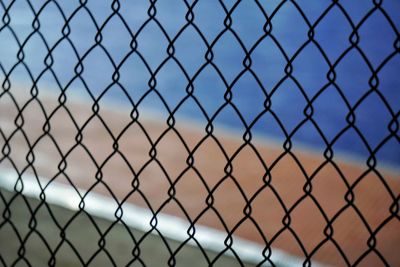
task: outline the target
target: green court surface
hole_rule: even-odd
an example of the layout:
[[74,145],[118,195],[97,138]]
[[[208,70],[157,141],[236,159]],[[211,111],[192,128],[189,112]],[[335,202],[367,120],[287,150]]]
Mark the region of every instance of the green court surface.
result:
[[[88,216],[83,212],[78,212],[52,205],[46,206],[42,204],[35,215],[35,222],[31,221],[32,213],[29,209],[34,210],[40,205],[40,201],[19,195],[15,197],[14,193],[0,189],[0,210],[1,214],[0,221],[0,265],[11,266],[48,266],[52,255],[61,242],[62,244],[55,254],[55,267],[73,267],[86,265],[91,266],[126,266],[129,262],[131,266],[210,266],[205,255],[200,249],[186,244],[178,251],[174,257],[175,262],[171,261],[171,252],[175,252],[181,243],[168,239],[163,240],[158,234],[149,234],[144,237],[145,233],[126,227],[122,224]],[[218,257],[212,266],[241,266],[236,259],[230,256],[223,255]],[[217,253],[205,251],[210,263],[217,257]],[[65,229],[65,235],[62,239],[61,230],[75,214],[78,214]],[[29,236],[22,249],[20,239],[24,239]],[[139,254],[136,261],[130,262],[134,257],[132,253]],[[140,242],[139,246],[135,246],[135,242]],[[100,237],[106,233],[104,240]],[[140,249],[133,252],[135,247]],[[253,265],[242,263],[246,266]],[[47,241],[47,245],[42,240]]]

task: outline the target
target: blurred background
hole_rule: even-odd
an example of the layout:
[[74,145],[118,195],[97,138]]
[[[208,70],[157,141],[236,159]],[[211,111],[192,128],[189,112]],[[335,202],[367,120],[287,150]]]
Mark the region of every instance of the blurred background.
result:
[[[222,1],[223,4],[205,0],[194,3],[176,0],[169,2],[158,1],[151,10],[149,1],[139,0],[132,3],[116,2],[118,15],[114,14],[109,1],[89,1],[81,8],[78,1],[2,1],[2,27],[0,44],[2,72],[2,81],[7,76],[10,83],[28,83],[28,89],[35,80],[39,89],[46,88],[58,94],[63,89],[67,95],[74,94],[99,101],[113,100],[120,106],[131,108],[133,102],[136,106],[155,108],[165,120],[173,110],[176,117],[183,116],[204,126],[211,117],[214,123],[242,131],[244,127],[251,125],[252,133],[273,137],[282,143],[305,118],[304,111],[311,100],[314,112],[313,118],[327,140],[322,138],[310,120],[292,135],[292,143],[304,144],[323,151],[348,124],[346,118],[352,109],[356,127],[361,131],[365,141],[353,130],[348,131],[332,144],[335,151],[340,151],[365,161],[371,155],[364,141],[374,150],[390,133],[388,128],[392,120],[398,117],[399,105],[399,80],[396,74],[399,67],[398,47],[399,5],[397,1],[384,1],[379,9],[374,7],[373,1],[358,1],[344,2],[329,8],[333,1],[321,1],[317,3],[281,1],[242,1]],[[393,138],[375,152],[380,162],[398,166],[399,159],[398,142]],[[228,87],[231,91],[232,102],[240,112],[242,119],[231,106],[218,110],[226,102],[224,97]],[[265,99],[270,99],[271,109],[283,124],[283,128],[269,112],[257,119],[265,108]],[[201,103],[202,111],[192,98],[185,99],[188,87],[193,87],[193,96]],[[246,54],[250,54],[252,72],[243,72]],[[228,31],[223,23],[229,11],[232,29]],[[190,4],[194,18],[191,26],[186,19]],[[308,36],[310,25],[314,25],[314,42],[310,42]],[[207,64],[205,58],[208,50],[213,52],[212,64]],[[293,70],[289,78],[284,72],[289,60]],[[335,74],[334,83],[329,83],[327,76],[332,68]],[[357,48],[351,49],[349,38],[358,39]],[[379,93],[371,91],[371,82],[378,85]],[[168,56],[168,46],[175,48],[173,57]],[[118,83],[113,82],[113,74],[118,73]],[[149,13],[154,12],[156,20],[149,19]],[[264,31],[269,28],[273,30],[269,36]],[[22,56],[24,64],[16,64]],[[268,24],[266,15],[272,18]],[[154,86],[149,86],[152,77]],[[40,29],[35,33],[34,25]],[[52,67],[46,69],[46,62]]]
[[[400,243],[398,206],[400,186],[399,181],[400,147],[399,129],[400,101],[400,80],[397,73],[400,68],[400,2],[395,0],[375,1],[185,1],[181,0],[161,1],[74,1],[2,0],[0,4],[0,120],[0,169],[13,171],[23,183],[25,174],[34,174],[44,193],[56,181],[84,190],[83,199],[93,191],[109,197],[119,204],[130,203],[239,236],[263,246],[277,247],[303,260],[308,258],[333,265],[400,263],[394,248]],[[33,204],[39,211],[44,208],[32,199],[26,200],[16,188],[14,193],[2,191],[2,207],[1,240],[11,240],[9,225],[28,225],[33,213],[8,217],[9,207]],[[6,259],[10,249],[0,248],[1,261],[6,267],[14,260],[25,261],[19,253],[26,243],[16,236],[13,258]],[[51,216],[35,218],[38,222],[58,224]],[[230,266],[235,259],[228,257],[217,261]],[[144,261],[149,266],[165,266],[168,259],[157,264]],[[377,250],[370,242],[379,239]],[[268,256],[260,251],[260,257],[267,261]],[[245,211],[250,205],[252,209],[250,216]],[[329,236],[330,226],[336,234]]]

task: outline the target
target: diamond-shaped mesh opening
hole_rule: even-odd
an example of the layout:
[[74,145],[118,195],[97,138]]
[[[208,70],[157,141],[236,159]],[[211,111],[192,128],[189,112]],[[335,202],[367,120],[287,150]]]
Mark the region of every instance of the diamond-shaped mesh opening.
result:
[[4,266],[277,266],[343,265],[398,266],[400,262],[396,248],[400,246],[399,234],[400,80],[397,73],[400,66],[399,2],[394,0],[348,1],[200,1],[174,0],[108,1],[102,0],[60,1],[0,0],[0,263]]

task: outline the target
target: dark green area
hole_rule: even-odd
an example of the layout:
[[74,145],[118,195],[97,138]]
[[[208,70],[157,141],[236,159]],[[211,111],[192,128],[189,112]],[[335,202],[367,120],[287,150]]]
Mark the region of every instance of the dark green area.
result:
[[[142,232],[131,229],[122,224],[88,216],[83,212],[77,212],[51,205],[41,205],[34,217],[36,222],[31,221],[32,213],[40,204],[38,200],[24,197],[4,190],[0,190],[0,266],[11,266],[16,262],[15,266],[47,266],[52,254],[55,256],[55,266],[62,267],[73,267],[86,265],[98,267],[105,266],[126,266],[134,257],[132,253],[135,247],[139,248],[140,253],[136,261],[132,262],[129,266],[167,266],[171,256],[169,249],[173,252],[180,246],[179,242],[166,239],[165,243],[160,236],[152,234],[146,235]],[[209,265],[203,252],[198,248],[186,245],[175,254],[175,266],[188,266],[192,267]],[[234,258],[223,255],[216,260],[214,266],[241,266]],[[216,253],[205,251],[207,256],[211,262],[217,257]],[[101,236],[106,233],[104,245],[101,241]],[[25,239],[24,250],[21,250],[21,243]],[[65,229],[65,237],[61,237],[62,229]],[[142,240],[138,246],[134,244]]]

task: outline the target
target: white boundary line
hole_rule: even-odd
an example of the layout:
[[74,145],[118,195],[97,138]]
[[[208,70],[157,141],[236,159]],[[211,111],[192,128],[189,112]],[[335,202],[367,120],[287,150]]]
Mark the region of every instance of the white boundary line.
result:
[[[18,176],[15,171],[5,170],[0,169],[0,187],[10,191],[14,191],[15,185],[19,190],[23,188],[22,192],[25,196],[40,199],[41,190],[35,176],[27,173],[22,175],[22,182],[18,180]],[[47,203],[55,205],[72,210],[79,210],[80,197],[72,187],[53,180],[45,190],[45,197]],[[91,192],[84,198],[84,210],[90,214],[97,217],[112,221],[116,219],[115,215],[118,205],[112,198],[106,197],[97,193]],[[157,214],[157,224],[156,228],[166,237],[179,242],[187,240],[189,236],[186,232],[189,227],[189,223],[181,218],[161,213]],[[149,210],[130,203],[123,203],[122,208],[123,214],[121,218],[125,224],[133,228],[145,232],[149,232],[152,228],[150,222],[153,216]],[[196,224],[194,238],[201,244],[203,248],[218,253],[226,248],[224,244],[227,234],[221,231]],[[244,263],[245,262],[256,264],[263,260],[262,252],[264,247],[256,243],[234,236],[232,238],[232,247]],[[303,262],[301,258],[291,255],[277,248],[272,248],[271,259],[277,266],[302,266]],[[39,179],[42,187],[48,184],[49,179],[41,177]],[[191,239],[188,244],[196,246],[196,243]],[[225,254],[233,257],[233,253],[229,251]],[[318,263],[313,262],[313,266],[323,266]],[[83,194],[86,190],[78,189],[79,192]]]

